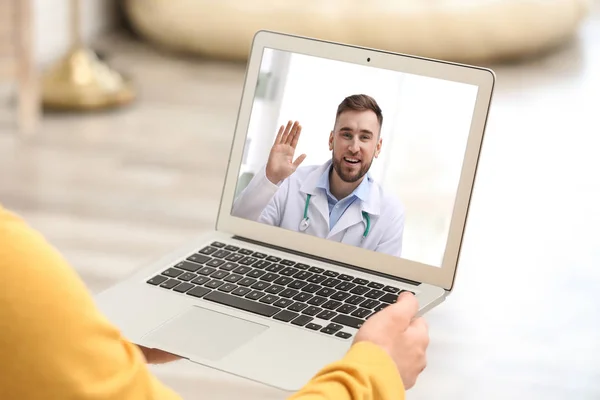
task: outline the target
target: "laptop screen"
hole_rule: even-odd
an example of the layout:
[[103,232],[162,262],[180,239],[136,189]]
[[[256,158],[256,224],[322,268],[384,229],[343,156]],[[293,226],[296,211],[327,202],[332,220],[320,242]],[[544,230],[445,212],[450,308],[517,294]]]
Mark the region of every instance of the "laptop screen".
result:
[[231,215],[322,238],[434,266],[441,266],[479,87],[473,85],[266,48],[263,53],[260,69]]

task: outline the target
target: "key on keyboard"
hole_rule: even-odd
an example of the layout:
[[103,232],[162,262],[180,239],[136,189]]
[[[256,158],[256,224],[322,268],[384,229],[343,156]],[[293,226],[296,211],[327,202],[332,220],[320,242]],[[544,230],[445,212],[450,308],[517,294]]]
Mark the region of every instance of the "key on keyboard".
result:
[[217,303],[246,311],[260,315],[270,317],[276,314],[280,309],[276,307],[247,299],[246,298],[238,297],[217,291],[212,291],[202,299]]

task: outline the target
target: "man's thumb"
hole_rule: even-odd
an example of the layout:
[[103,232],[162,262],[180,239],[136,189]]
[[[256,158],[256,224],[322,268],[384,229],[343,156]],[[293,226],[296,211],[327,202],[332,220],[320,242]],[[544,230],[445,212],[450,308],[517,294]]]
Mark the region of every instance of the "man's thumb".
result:
[[419,305],[416,296],[409,292],[402,292],[398,297],[396,303],[391,304],[387,307],[380,311],[379,313],[384,313],[391,317],[396,318],[400,318],[406,321],[407,325],[411,323],[410,322],[417,314],[419,309]]
[[293,163],[294,167],[297,168],[299,167],[302,162],[303,162],[306,157],[306,154],[301,154]]

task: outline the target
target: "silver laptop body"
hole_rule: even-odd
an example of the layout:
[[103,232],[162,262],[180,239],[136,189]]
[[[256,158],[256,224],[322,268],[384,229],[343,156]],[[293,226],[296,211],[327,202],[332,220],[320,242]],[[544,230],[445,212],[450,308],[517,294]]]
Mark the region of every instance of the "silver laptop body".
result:
[[[495,79],[492,70],[272,32],[260,31],[254,36],[216,228],[155,261],[97,296],[97,303],[106,316],[134,343],[174,353],[191,361],[287,391],[299,390],[323,366],[342,357],[351,345],[358,328],[374,313],[395,301],[401,290],[416,293],[421,315],[442,302],[453,288],[467,214]],[[331,240],[293,229],[232,215],[234,202],[261,172],[279,125],[292,118],[304,123],[299,145],[305,150],[320,149],[301,165],[317,165],[325,160],[327,138],[333,126],[337,106],[344,96],[357,93],[379,93],[384,114],[382,155],[372,163],[374,179],[402,202],[403,214],[402,256],[366,249],[343,240]],[[378,216],[369,228],[376,233],[378,222],[386,219]],[[300,228],[304,209],[295,211]]]

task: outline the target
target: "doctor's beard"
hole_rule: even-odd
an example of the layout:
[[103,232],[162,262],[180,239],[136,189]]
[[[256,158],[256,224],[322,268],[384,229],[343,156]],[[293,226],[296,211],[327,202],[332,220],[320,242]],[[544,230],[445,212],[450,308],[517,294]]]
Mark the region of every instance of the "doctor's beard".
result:
[[345,163],[344,159],[345,155],[339,158],[334,154],[332,158],[333,167],[336,172],[341,179],[345,182],[349,183],[353,183],[359,181],[369,170],[373,160],[373,157],[369,161],[367,165],[364,159],[360,161],[360,168],[355,172],[351,172],[348,168],[343,165]]

